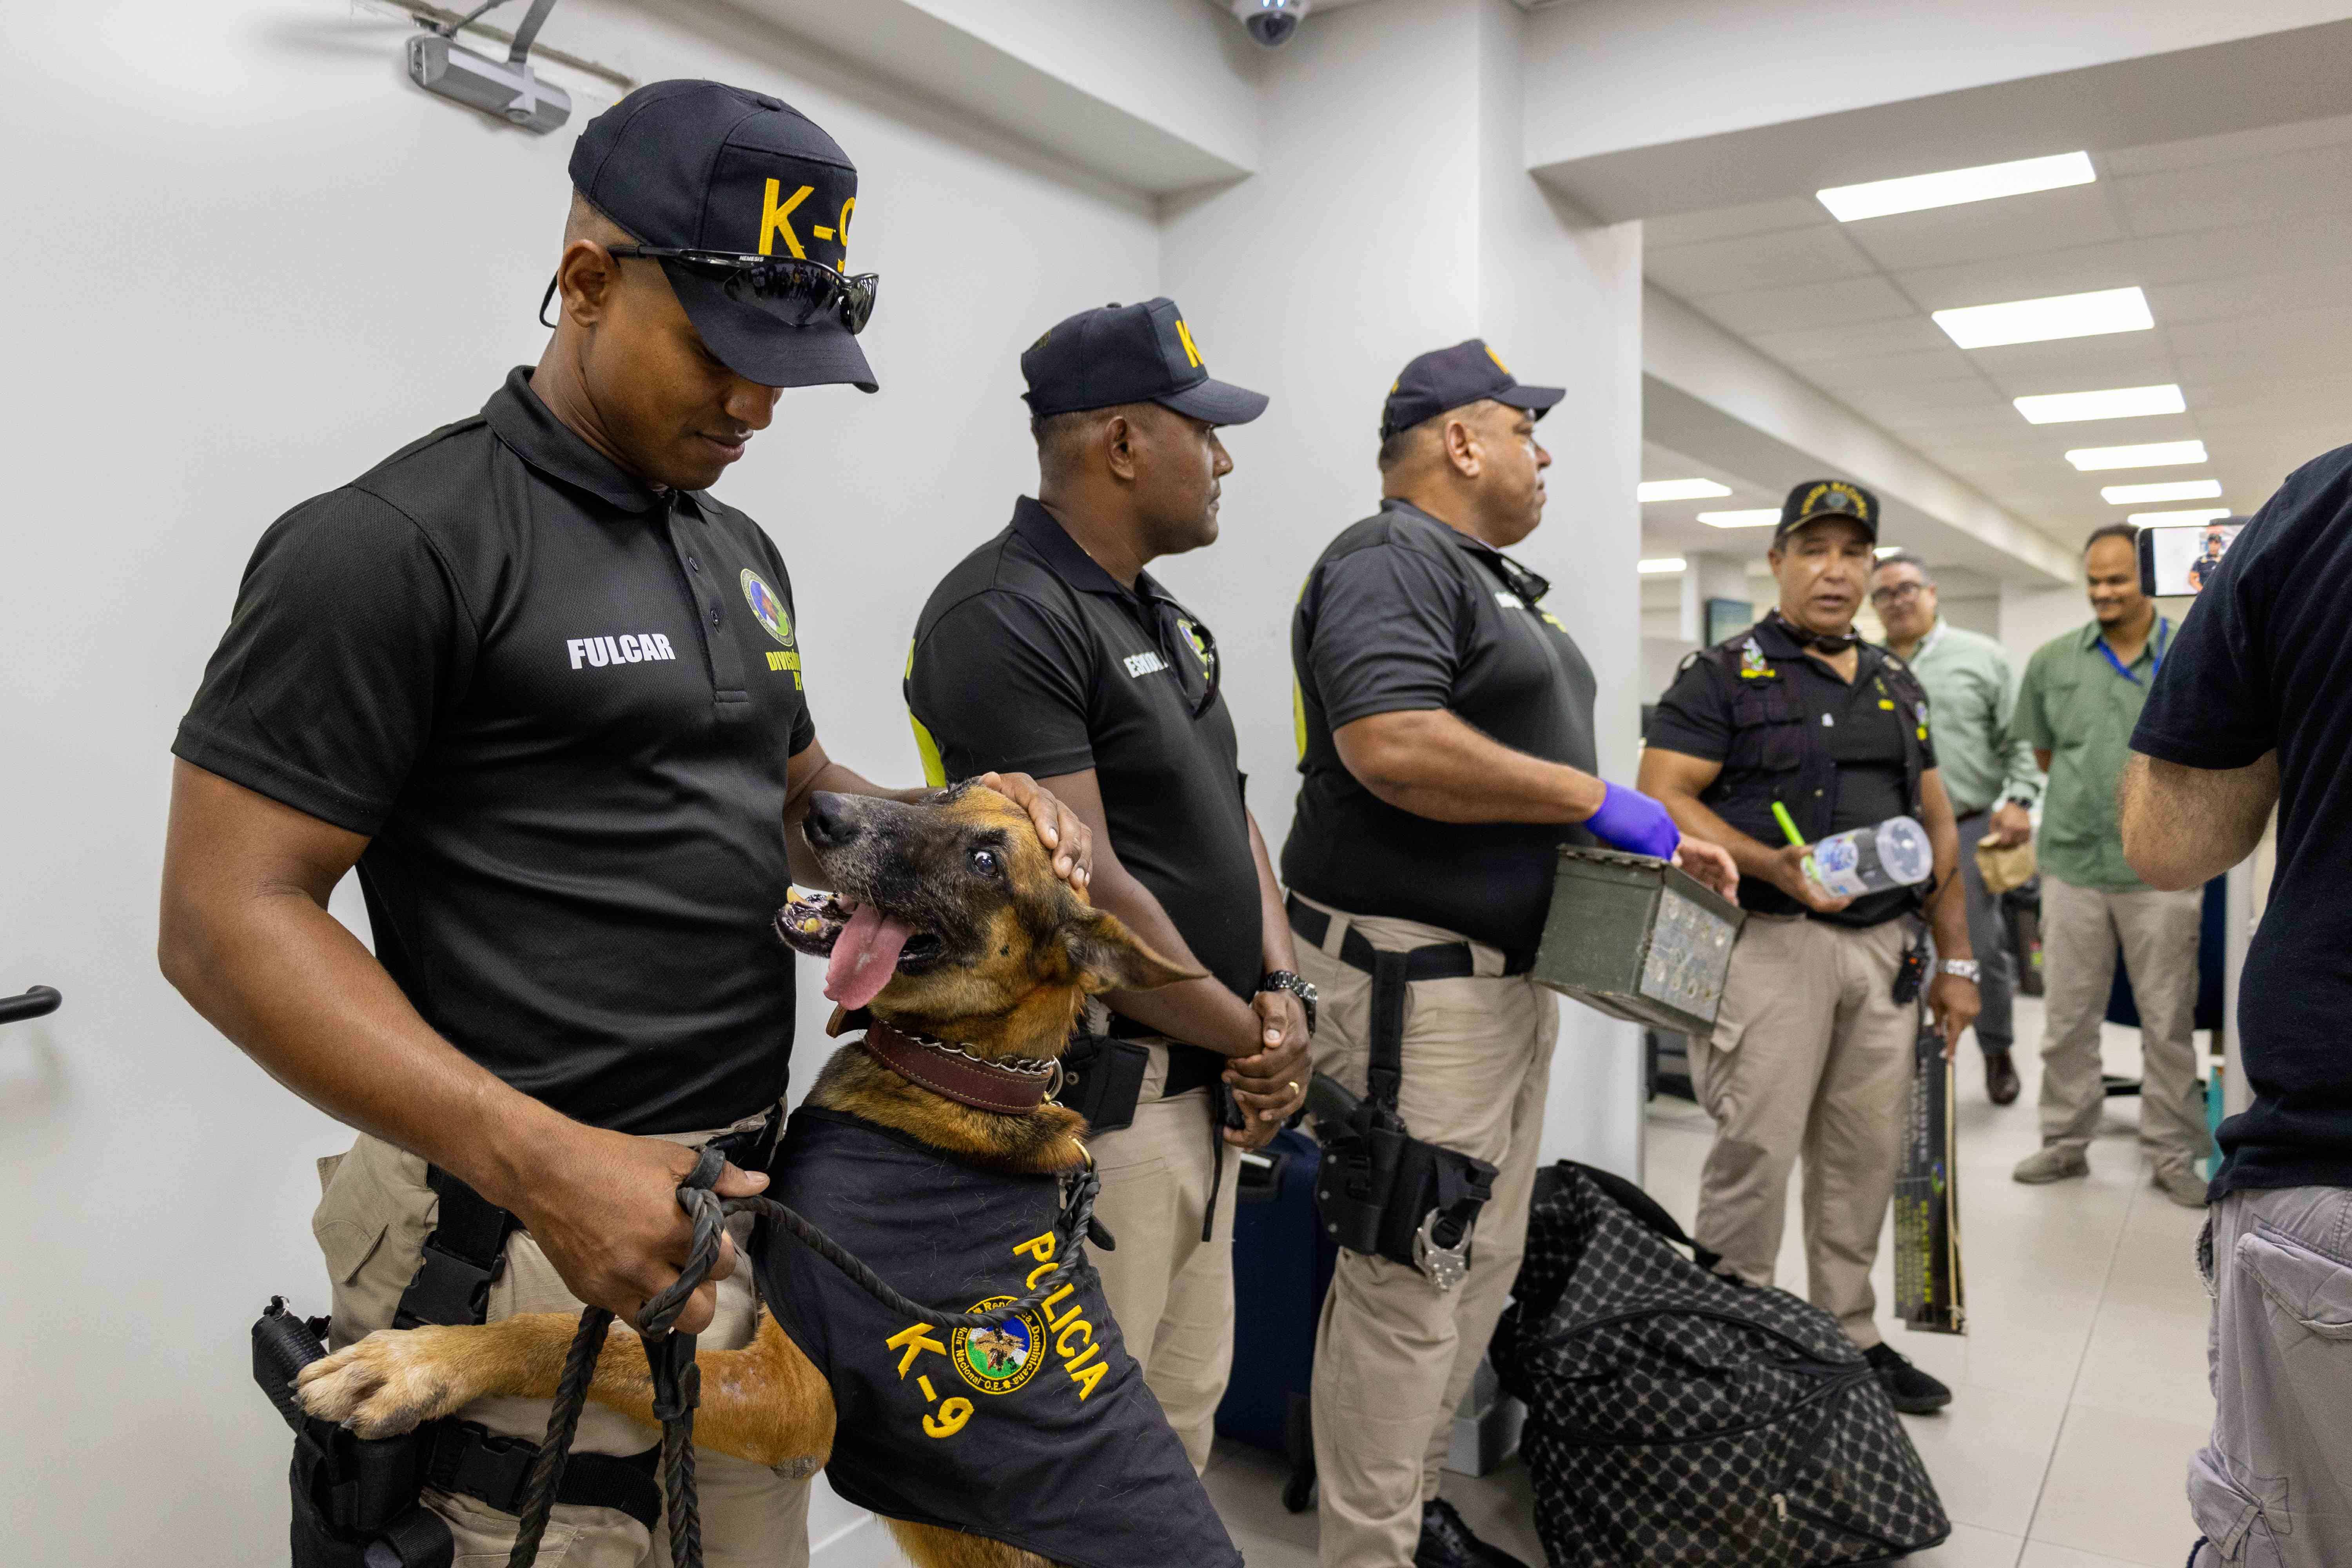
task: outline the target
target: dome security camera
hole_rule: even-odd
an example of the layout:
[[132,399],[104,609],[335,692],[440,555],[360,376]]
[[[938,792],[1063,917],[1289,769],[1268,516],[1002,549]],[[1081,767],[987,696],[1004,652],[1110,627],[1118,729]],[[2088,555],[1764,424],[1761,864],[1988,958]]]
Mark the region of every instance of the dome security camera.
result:
[[1255,41],[1265,48],[1280,47],[1289,40],[1311,7],[1312,0],[1232,0],[1231,10]]

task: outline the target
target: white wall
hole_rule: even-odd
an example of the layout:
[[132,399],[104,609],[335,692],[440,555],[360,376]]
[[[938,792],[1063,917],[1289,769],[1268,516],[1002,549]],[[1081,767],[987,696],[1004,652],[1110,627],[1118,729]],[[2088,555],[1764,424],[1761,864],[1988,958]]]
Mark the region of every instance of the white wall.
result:
[[[1555,583],[1547,604],[1569,624],[1601,676],[1601,760],[1605,773],[1631,777],[1640,695],[1635,489],[1640,443],[1640,249],[1637,227],[1597,228],[1552,205],[1518,159],[1520,13],[1505,0],[1382,0],[1314,17],[1288,47],[1262,58],[1264,138],[1256,176],[1225,188],[1166,199],[1162,278],[1200,334],[1213,372],[1272,394],[1274,411],[1256,426],[1227,433],[1237,468],[1225,483],[1222,543],[1201,555],[1163,564],[1171,585],[1215,615],[1221,643],[1236,657],[1225,688],[1241,729],[1251,801],[1271,845],[1281,845],[1297,790],[1286,646],[1289,608],[1312,562],[1332,535],[1378,505],[1378,409],[1395,374],[1413,353],[1483,334],[1526,381],[1567,384],[1570,395],[1538,429],[1554,456],[1545,526],[1516,552]],[[1637,1036],[1632,1028],[1569,1004],[1548,1112],[1546,1158],[1569,1155],[1638,1170]]]
[[[568,143],[596,101],[553,138],[535,139],[411,89],[396,60],[407,27],[335,0],[115,0],[108,5],[0,6],[0,118],[14,243],[2,253],[14,497],[0,582],[9,654],[0,679],[0,994],[47,981],[67,994],[62,1013],[0,1036],[0,1384],[16,1415],[0,1445],[0,1503],[10,1563],[254,1563],[282,1540],[285,1433],[247,1376],[246,1327],[273,1289],[318,1310],[325,1289],[307,1232],[314,1156],[348,1141],[223,1044],[158,978],[152,954],[170,736],[224,624],[252,541],[277,514],[438,424],[470,413],[544,337],[532,320],[564,215]],[[885,392],[795,391],[721,492],[767,524],[793,570],[817,726],[831,752],[886,780],[919,777],[898,684],[919,600],[949,563],[1001,524],[1034,473],[1018,394],[1017,351],[1067,310],[1157,291],[1155,216],[1140,202],[824,68],[803,75],[772,36],[692,6],[662,22],[608,0],[568,0],[548,40],[656,76],[714,75],[773,90],[831,129],[862,167],[856,258],[884,274],[883,304],[867,339]],[[813,984],[803,1017],[803,1077],[824,1048]]]

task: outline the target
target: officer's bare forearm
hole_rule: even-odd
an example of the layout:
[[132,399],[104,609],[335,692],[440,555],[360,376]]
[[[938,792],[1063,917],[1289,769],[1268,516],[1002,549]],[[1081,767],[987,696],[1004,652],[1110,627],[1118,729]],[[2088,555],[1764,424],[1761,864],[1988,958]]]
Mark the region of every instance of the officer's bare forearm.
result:
[[583,1129],[468,1060],[427,1025],[373,956],[326,909],[327,898],[367,841],[184,762],[176,763],[163,884],[158,953],[163,973],[197,1011],[286,1088],[341,1122],[388,1141],[456,1173],[500,1206],[516,1207],[524,1175],[553,1144]]
[[2231,868],[2252,853],[2267,826],[2279,792],[2278,759],[2274,750],[2243,769],[2200,770],[2131,752],[2118,784],[2122,846],[2134,871],[2153,888],[2170,890],[2191,889]]
[[1772,886],[1784,886],[1779,847],[1767,845],[1736,828],[1703,803],[1700,796],[1720,773],[1721,763],[1652,746],[1643,750],[1635,787],[1663,804],[1683,834],[1721,846],[1731,855],[1742,878],[1758,879]]
[[1959,843],[1956,819],[1937,769],[1928,769],[1921,776],[1922,808],[1933,856],[1935,889],[1928,912],[1938,959],[1964,960],[1975,957],[1967,921],[1965,891],[1958,871]]
[[1262,967],[1265,972],[1296,971],[1296,951],[1282,890],[1265,842],[1254,815],[1245,813],[1261,894]]
[[1376,797],[1395,807],[1433,820],[1455,823],[1574,824],[1585,821],[1600,809],[1607,788],[1601,780],[1580,770],[1535,757],[1498,742],[1445,709],[1381,713],[1352,721],[1332,732],[1343,765]]

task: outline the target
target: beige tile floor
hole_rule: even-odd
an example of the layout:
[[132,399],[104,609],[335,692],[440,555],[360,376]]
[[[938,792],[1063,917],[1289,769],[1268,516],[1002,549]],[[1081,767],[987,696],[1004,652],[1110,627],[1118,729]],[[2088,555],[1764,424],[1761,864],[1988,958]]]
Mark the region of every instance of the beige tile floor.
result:
[[[1912,1332],[1887,1318],[1887,1339],[1956,1389],[1954,1404],[1940,1415],[1906,1419],[1956,1525],[1949,1542],[1909,1560],[1924,1568],[2179,1568],[2195,1537],[2182,1501],[2183,1470],[2211,1417],[2203,1356],[2207,1306],[2191,1255],[2201,1215],[2172,1205],[2148,1184],[2134,1142],[2137,1101],[2113,1100],[2085,1180],[2034,1189],[2010,1181],[2010,1167],[2038,1143],[2034,1112],[2041,1005],[2025,999],[2018,1019],[2024,1091],[2016,1105],[1996,1109],[1986,1100],[1972,1042],[1963,1042],[1959,1126],[1964,1255],[1971,1330],[1964,1339]],[[1306,1568],[1315,1563],[1315,1520],[1281,1510],[1279,1461],[1236,1446],[1221,1445],[1206,1481],[1252,1568]],[[1687,1226],[1709,1134],[1706,1117],[1686,1102],[1660,1098],[1648,1122],[1648,1188]],[[1488,1479],[1446,1478],[1445,1491],[1483,1536],[1539,1565],[1526,1475],[1515,1462]],[[2137,1035],[2109,1028],[2105,1050],[2110,1072],[2137,1073]],[[1801,1287],[1803,1263],[1793,1196],[1780,1283]],[[1884,1253],[1877,1278],[1882,1303],[1891,1296]]]

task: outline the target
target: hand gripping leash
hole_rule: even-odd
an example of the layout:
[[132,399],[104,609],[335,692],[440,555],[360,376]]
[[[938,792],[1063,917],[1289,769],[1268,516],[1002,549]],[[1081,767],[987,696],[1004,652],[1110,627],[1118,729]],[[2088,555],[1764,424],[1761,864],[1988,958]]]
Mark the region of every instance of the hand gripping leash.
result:
[[[647,1357],[654,1392],[653,1412],[662,1426],[662,1471],[673,1568],[703,1568],[691,1428],[700,1393],[695,1336],[674,1331],[675,1321],[716,1262],[725,1218],[748,1212],[776,1223],[890,1310],[938,1329],[991,1330],[1039,1305],[1056,1287],[1052,1281],[1010,1303],[985,1311],[951,1313],[927,1308],[903,1295],[805,1218],[775,1200],[757,1196],[720,1200],[711,1189],[726,1159],[717,1148],[704,1147],[677,1197],[693,1221],[693,1237],[688,1258],[677,1279],[642,1306],[635,1321]],[[584,1307],[553,1401],[547,1431],[528,1477],[509,1568],[533,1568],[614,1314],[607,1308]],[[1106,1250],[1115,1248],[1115,1239],[1092,1213],[1099,1184],[1090,1156],[1063,1209],[1055,1229],[1070,1241],[1082,1237]]]

